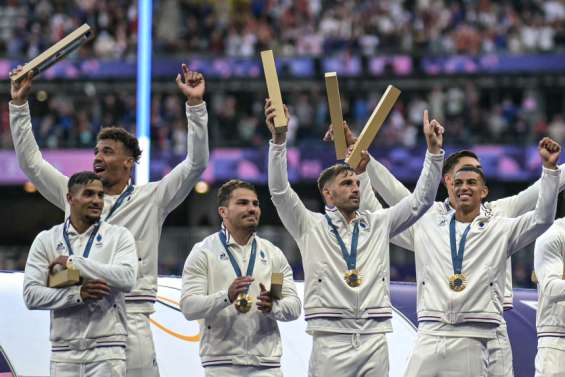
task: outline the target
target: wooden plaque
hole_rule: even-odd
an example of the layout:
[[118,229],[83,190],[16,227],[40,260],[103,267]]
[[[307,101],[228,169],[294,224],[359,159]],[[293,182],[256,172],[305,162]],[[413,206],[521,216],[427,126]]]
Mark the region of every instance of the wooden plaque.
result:
[[326,89],[332,129],[337,160],[344,160],[346,156],[347,148],[345,135],[345,131],[343,125],[343,120],[338,81],[336,72],[327,72],[325,76]]
[[399,96],[402,91],[391,85],[389,85],[377,105],[354,146],[352,153],[350,155],[345,161],[348,164],[353,168],[357,167],[361,158],[361,152],[368,149],[370,145],[373,141]]
[[16,74],[9,77],[13,82],[17,82],[26,76],[31,70],[34,77],[54,64],[58,61],[77,49],[88,40],[92,38],[93,34],[89,25],[85,23],[42,53],[24,65],[22,70]]
[[51,288],[61,288],[70,286],[75,285],[80,283],[80,275],[78,270],[74,269],[66,269],[54,274],[50,274],[48,280],[48,286]]
[[270,294],[273,299],[277,299],[278,300],[282,299],[283,274],[281,273],[272,273],[271,278],[271,283]]
[[288,120],[285,114],[283,104],[281,92],[277,74],[276,67],[272,50],[261,51],[261,58],[269,97],[275,109],[275,114],[274,123],[276,132],[281,133],[286,132]]

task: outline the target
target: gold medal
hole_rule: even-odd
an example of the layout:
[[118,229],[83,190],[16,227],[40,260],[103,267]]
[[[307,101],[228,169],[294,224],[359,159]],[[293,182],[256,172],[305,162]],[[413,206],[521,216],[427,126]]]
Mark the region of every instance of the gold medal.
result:
[[245,313],[249,312],[252,306],[252,302],[253,300],[252,296],[244,294],[245,293],[240,293],[237,297],[235,301],[235,307],[237,311],[241,313]]
[[347,284],[351,287],[357,287],[361,285],[362,279],[361,279],[359,271],[357,269],[353,269],[348,271],[344,274],[344,279]]
[[451,290],[458,292],[462,291],[465,289],[467,282],[466,278],[464,274],[452,274],[449,278],[449,285]]

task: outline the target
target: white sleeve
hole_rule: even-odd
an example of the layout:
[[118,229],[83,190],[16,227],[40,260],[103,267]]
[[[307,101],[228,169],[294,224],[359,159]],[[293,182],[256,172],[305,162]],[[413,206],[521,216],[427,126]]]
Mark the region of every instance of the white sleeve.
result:
[[9,106],[10,118],[10,126],[12,138],[19,165],[23,172],[45,198],[57,207],[64,211],[65,209],[68,178],[60,172],[43,158],[33,134],[29,106],[27,102],[23,105],[19,106],[10,102]]
[[79,272],[81,277],[89,279],[100,279],[106,282],[110,287],[123,292],[130,292],[133,288],[136,282],[137,270],[138,262],[135,241],[129,230],[122,228],[119,234],[119,240],[116,249],[112,253],[112,259],[110,263],[102,263],[91,259],[76,255],[69,257],[69,260]]
[[405,249],[413,252],[415,249],[414,242],[415,236],[414,232],[416,224],[398,234],[391,238],[390,242],[395,245]]
[[540,289],[544,296],[548,297],[552,301],[565,301],[565,280],[562,279],[564,270],[563,255],[564,250],[563,229],[556,222],[549,230],[539,237],[535,244],[534,259],[534,267]]
[[47,256],[46,247],[42,239],[47,233],[43,232],[35,238],[28,255],[24,273],[23,295],[25,304],[29,310],[53,310],[66,308],[76,306],[83,303],[80,294],[80,286],[73,286],[65,288],[51,288],[47,287],[47,283],[50,263]]
[[390,206],[397,204],[404,198],[410,195],[410,191],[383,165],[371,156],[367,166],[367,170],[371,179],[371,184],[374,190],[383,198],[384,202]]
[[163,218],[180,204],[188,195],[200,178],[206,167],[209,159],[208,126],[208,115],[205,102],[195,106],[190,106],[186,103],[186,113],[188,125],[187,140],[187,157],[158,182],[155,199],[159,206],[163,211]]
[[[441,177],[441,172],[443,164],[444,152],[443,150],[438,154],[431,154],[427,150],[423,168],[413,193],[403,199],[397,204],[385,210],[388,212],[390,228],[390,236],[392,237],[402,232],[416,222],[434,203]],[[376,179],[370,171],[369,175],[372,183]]]
[[313,220],[313,214],[304,205],[296,193],[291,187],[288,180],[287,163],[287,153],[286,144],[275,144],[271,141],[269,145],[268,184],[272,201],[283,224],[295,240],[299,240]]
[[537,202],[534,210],[516,218],[511,219],[508,233],[509,237],[509,246],[507,252],[509,256],[523,248],[532,242],[550,227],[554,220],[556,211],[559,188],[560,170],[558,169],[554,170],[543,168],[541,183],[542,190],[539,191]]
[[364,210],[369,212],[373,212],[383,208],[375,194],[371,185],[371,181],[367,172],[364,172],[358,176],[360,181],[360,210]]
[[[537,181],[526,189],[515,195],[490,202],[490,205],[495,215],[506,217],[516,217],[534,209],[538,196],[541,179],[538,179]],[[565,164],[561,164],[560,167],[559,191],[561,192],[565,187]]]
[[185,263],[182,276],[182,284],[180,304],[181,311],[188,320],[195,320],[209,318],[231,305],[229,299],[227,290],[222,290],[209,295],[208,289],[208,261],[204,250],[200,249],[201,244],[196,244],[190,253]]
[[277,248],[277,266],[274,266],[273,271],[276,272],[280,271],[283,275],[282,299],[273,301],[272,313],[275,319],[279,321],[291,321],[295,320],[300,316],[301,310],[301,302],[298,296],[293,278],[293,272],[286,258],[280,249]]

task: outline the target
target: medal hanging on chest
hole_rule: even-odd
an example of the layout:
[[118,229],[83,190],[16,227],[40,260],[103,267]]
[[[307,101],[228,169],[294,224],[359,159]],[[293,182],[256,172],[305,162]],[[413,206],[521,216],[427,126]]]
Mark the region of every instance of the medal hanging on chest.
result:
[[[237,311],[241,313],[246,313],[251,310],[253,301],[253,297],[247,294],[247,288],[245,292],[239,293],[234,302],[234,305]],[[219,235],[220,239],[229,258],[231,264],[237,277],[243,277],[242,273],[237,261],[231,252],[228,245],[226,236],[224,232],[220,230]],[[252,243],[250,258],[245,276],[251,277],[253,273],[256,257],[257,242],[255,238]]]
[[352,235],[351,247],[350,252],[348,252],[344,242],[335,226],[327,214],[325,216],[333,234],[334,234],[337,240],[343,257],[349,270],[344,273],[344,280],[350,287],[354,288],[360,286],[362,282],[360,271],[356,266],[357,250],[359,231],[359,222],[356,222]]
[[466,276],[462,272],[463,259],[466,239],[470,230],[470,223],[465,229],[460,239],[459,246],[457,248],[456,239],[456,232],[455,213],[450,222],[450,243],[452,264],[454,273],[448,277],[449,288],[456,292],[461,292],[466,288],[467,282]]

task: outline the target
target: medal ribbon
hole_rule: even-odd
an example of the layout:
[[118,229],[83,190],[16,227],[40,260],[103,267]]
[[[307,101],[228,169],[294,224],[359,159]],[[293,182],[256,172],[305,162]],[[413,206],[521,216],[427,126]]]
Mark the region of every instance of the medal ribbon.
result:
[[127,188],[118,198],[110,210],[108,214],[105,219],[106,222],[110,217],[121,205],[127,196],[131,195],[134,189],[134,185],[130,184]]
[[463,233],[460,240],[459,246],[457,251],[456,238],[456,231],[455,214],[451,217],[450,226],[450,238],[451,256],[454,274],[461,274],[462,270],[462,266],[465,246],[467,236],[470,230],[470,223],[466,228]]
[[339,234],[337,229],[333,223],[328,215],[326,213],[325,217],[335,236],[341,249],[342,255],[346,263],[349,270],[354,270],[356,267],[357,252],[357,248],[359,232],[359,221],[355,224],[352,236],[351,247],[350,253],[348,252],[343,240]]
[[[227,238],[225,233],[222,229],[219,233],[219,237],[222,244],[227,253],[231,264],[234,270],[237,277],[242,277],[242,273],[237,261],[233,255],[230,250],[227,242]],[[255,238],[252,243],[250,258],[247,268],[246,275],[244,276],[252,276],[256,259],[256,255],[257,243]]]
[[[84,258],[88,258],[90,250],[92,246],[94,240],[99,230],[101,223],[102,222],[98,221],[93,229],[85,248],[83,255]],[[65,223],[63,227],[63,237],[67,247],[70,256],[74,255],[71,245],[69,237],[68,229],[70,222],[70,216]]]

